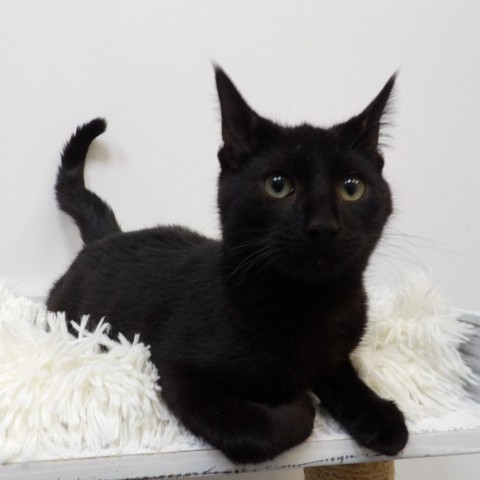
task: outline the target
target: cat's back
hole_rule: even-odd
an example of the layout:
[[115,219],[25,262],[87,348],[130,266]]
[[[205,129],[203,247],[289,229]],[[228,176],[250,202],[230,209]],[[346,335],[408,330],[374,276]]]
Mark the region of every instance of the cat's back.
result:
[[174,299],[191,274],[195,275],[195,268],[205,268],[206,264],[214,264],[219,248],[218,242],[181,226],[170,226],[123,233],[114,233],[84,247],[65,274],[56,282],[50,293],[47,303],[49,310],[66,312],[68,318],[75,319],[84,314],[90,314],[97,319],[104,316],[117,318],[119,322],[126,323],[122,319],[127,317],[138,323],[154,309],[162,308],[168,312],[168,303]]
[[[169,226],[141,230],[137,231],[116,233],[107,236],[97,241],[86,245],[79,254],[65,276],[73,275],[76,270],[81,270],[83,275],[87,275],[91,279],[101,268],[108,268],[110,274],[116,272],[131,275],[136,273],[137,268],[141,268],[146,275],[155,271],[168,273],[167,269],[169,265],[181,262],[195,254],[197,250],[215,250],[217,242],[198,233],[181,226]],[[84,269],[91,269],[90,273]]]

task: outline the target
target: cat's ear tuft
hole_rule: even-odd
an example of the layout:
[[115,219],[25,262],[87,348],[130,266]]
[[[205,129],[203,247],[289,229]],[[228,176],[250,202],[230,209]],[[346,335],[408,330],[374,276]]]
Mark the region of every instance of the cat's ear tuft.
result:
[[377,151],[379,147],[379,140],[382,132],[381,131],[386,122],[384,120],[389,111],[391,100],[393,95],[395,82],[397,75],[396,72],[386,83],[380,92],[368,106],[358,115],[354,117],[341,126],[341,134],[350,138],[350,145],[352,149],[365,148],[370,150]]
[[256,135],[258,126],[261,118],[253,111],[245,101],[233,83],[223,70],[218,65],[214,65],[217,90],[220,104],[223,145],[219,152],[219,158],[222,168],[231,167],[236,166],[243,158],[254,150],[257,142]]

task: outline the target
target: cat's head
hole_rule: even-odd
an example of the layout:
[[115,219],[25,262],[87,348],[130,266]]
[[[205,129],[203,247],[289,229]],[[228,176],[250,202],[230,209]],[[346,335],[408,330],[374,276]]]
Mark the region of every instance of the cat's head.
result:
[[332,278],[346,272],[363,272],[392,210],[392,201],[389,187],[382,175],[384,160],[379,148],[379,138],[382,121],[395,81],[394,75],[364,111],[344,123],[325,129],[305,124],[292,127],[281,126],[260,116],[249,107],[226,74],[217,66],[216,80],[221,110],[223,145],[218,152],[221,168],[219,183],[218,201],[225,250],[239,262],[236,274],[240,279],[249,273],[257,273],[276,270],[295,277],[312,280]]

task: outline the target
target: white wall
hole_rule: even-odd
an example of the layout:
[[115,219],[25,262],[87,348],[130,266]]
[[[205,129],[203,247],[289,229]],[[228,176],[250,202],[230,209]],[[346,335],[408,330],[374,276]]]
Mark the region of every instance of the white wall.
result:
[[258,113],[289,123],[305,120],[326,126],[359,112],[370,101],[394,70],[400,69],[391,144],[386,156],[386,172],[395,193],[396,213],[381,254],[377,256],[369,278],[374,282],[399,282],[404,272],[417,264],[431,270],[435,281],[457,306],[480,310],[480,255],[477,248],[480,232],[478,217],[480,170],[479,114],[480,110],[480,3],[473,1],[315,1],[129,0],[0,0],[0,200],[2,231],[0,238],[0,273],[17,279],[24,294],[43,295],[81,247],[76,230],[68,219],[59,213],[53,200],[53,184],[62,145],[77,125],[99,115],[107,117],[110,128],[92,150],[86,175],[89,186],[109,201],[126,230],[166,222],[186,223],[211,235],[217,232],[215,197],[217,168],[216,151],[220,143],[219,117],[211,64],[213,59],[223,66]]
[[477,214],[480,152],[477,115],[480,110],[479,20],[480,6],[477,2],[351,1],[322,2],[306,1],[220,1],[21,0],[0,2],[0,113],[1,139],[0,213],[3,234],[0,238],[0,271],[20,281],[26,294],[43,295],[54,278],[64,270],[80,246],[77,232],[55,207],[52,189],[61,147],[77,125],[100,114],[109,120],[109,129],[93,149],[86,174],[89,185],[111,203],[125,229],[152,225],[158,222],[183,222],[214,235],[217,230],[215,201],[216,153],[220,140],[219,118],[211,61],[218,61],[228,71],[246,97],[259,112],[290,124],[306,120],[325,126],[345,119],[365,106],[395,69],[400,71],[386,172],[395,193],[397,213],[383,252],[375,263],[375,279],[398,281],[403,271],[418,263],[431,270],[436,281],[457,306],[480,309],[480,256],[476,248],[480,230]]

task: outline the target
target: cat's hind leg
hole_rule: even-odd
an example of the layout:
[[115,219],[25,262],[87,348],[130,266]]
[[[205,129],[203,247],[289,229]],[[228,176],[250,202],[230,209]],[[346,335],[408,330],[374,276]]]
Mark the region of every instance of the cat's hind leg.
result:
[[309,396],[304,393],[290,403],[274,406],[253,402],[230,396],[216,388],[184,378],[161,376],[162,394],[173,414],[194,434],[220,450],[231,460],[238,463],[256,463],[268,460],[304,441],[312,432],[315,409]]

